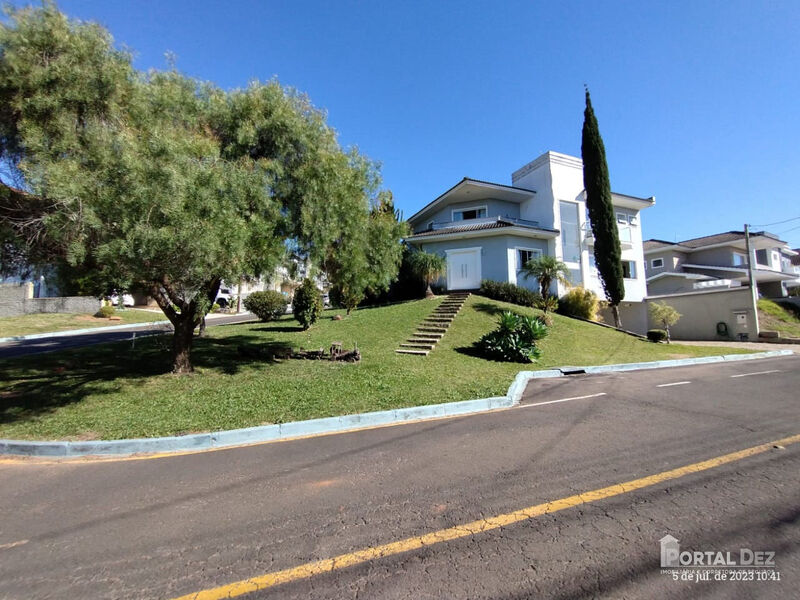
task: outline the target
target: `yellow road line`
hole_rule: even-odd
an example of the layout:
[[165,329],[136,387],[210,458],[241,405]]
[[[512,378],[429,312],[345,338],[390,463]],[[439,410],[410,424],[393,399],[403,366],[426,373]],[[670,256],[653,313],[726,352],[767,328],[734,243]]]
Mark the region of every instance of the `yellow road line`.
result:
[[520,522],[580,505],[620,495],[716,467],[769,451],[775,446],[786,446],[800,442],[800,433],[789,437],[645,477],[590,491],[515,511],[390,543],[357,551],[240,581],[214,588],[184,595],[173,600],[219,600],[235,597],[287,583],[308,578],[402,553],[420,549],[432,545],[480,534]]

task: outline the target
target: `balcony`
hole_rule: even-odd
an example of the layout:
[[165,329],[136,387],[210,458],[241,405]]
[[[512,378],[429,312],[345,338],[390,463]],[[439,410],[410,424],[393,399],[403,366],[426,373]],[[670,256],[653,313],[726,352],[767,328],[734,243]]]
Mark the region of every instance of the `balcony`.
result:
[[[633,247],[632,231],[630,227],[624,226],[619,226],[618,230],[620,245],[621,249],[626,250],[632,249]],[[583,242],[589,246],[594,246],[594,235],[588,222],[583,226]]]

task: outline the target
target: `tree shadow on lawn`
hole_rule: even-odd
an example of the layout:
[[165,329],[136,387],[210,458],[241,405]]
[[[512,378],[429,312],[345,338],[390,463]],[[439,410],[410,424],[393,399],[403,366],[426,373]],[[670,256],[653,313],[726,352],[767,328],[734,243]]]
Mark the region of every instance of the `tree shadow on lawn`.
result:
[[[62,407],[79,402],[91,395],[116,393],[128,385],[143,386],[153,377],[169,374],[172,368],[170,347],[171,337],[159,336],[141,340],[133,350],[128,341],[6,360],[0,362],[3,373],[0,382],[0,424],[23,421],[56,411]],[[192,362],[196,369],[232,375],[247,367],[282,362],[276,357],[285,355],[291,348],[289,343],[266,340],[259,336],[238,335],[221,338],[196,338],[192,349]],[[203,377],[202,373],[175,377]]]
[[491,303],[487,302],[477,302],[473,304],[473,308],[478,311],[494,316],[499,315],[508,310]]

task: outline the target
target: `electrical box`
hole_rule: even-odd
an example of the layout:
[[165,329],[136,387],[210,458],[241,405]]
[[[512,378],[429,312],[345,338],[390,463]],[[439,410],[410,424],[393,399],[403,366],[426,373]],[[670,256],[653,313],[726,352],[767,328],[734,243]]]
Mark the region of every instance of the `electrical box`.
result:
[[736,321],[737,325],[739,325],[745,328],[747,327],[747,314],[743,312],[739,313],[735,313]]

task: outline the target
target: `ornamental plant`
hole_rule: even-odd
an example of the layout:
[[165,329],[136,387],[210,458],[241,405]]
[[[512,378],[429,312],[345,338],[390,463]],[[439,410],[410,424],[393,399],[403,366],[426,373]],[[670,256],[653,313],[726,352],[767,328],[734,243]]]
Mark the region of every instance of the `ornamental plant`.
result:
[[255,292],[246,297],[243,302],[246,309],[257,316],[260,320],[265,322],[276,319],[285,314],[288,303],[287,299],[282,293],[271,290]]
[[301,325],[304,331],[306,330],[317,321],[323,310],[323,302],[321,293],[311,279],[306,278],[301,285],[295,292],[293,300],[293,314],[295,318]]
[[534,362],[541,356],[541,351],[536,345],[536,341],[545,337],[548,332],[547,327],[541,319],[529,316],[523,316],[505,310],[500,317],[498,323],[498,328],[482,337],[475,345],[482,355],[495,360],[509,362],[521,362],[525,363]]

